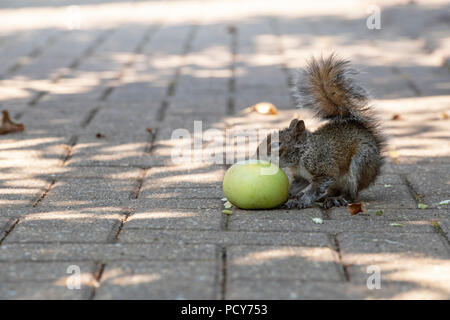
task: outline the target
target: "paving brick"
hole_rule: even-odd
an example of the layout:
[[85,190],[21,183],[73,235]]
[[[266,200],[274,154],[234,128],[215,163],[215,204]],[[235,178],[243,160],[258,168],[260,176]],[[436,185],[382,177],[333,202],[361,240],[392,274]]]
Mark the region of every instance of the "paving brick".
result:
[[9,283],[3,284],[0,288],[0,298],[7,300],[84,300],[89,298],[92,293],[92,287],[83,287],[79,290],[76,289],[70,290],[63,284],[48,282],[28,282],[24,283]]
[[[77,144],[72,151],[71,158],[67,161],[66,165],[70,167],[85,166],[120,166],[125,167],[129,166],[150,167],[156,163],[149,154],[145,152],[151,136],[146,132],[146,126],[142,126],[141,130],[125,131],[120,131],[111,129],[97,128],[90,130],[79,135]],[[105,136],[100,139],[96,137],[97,132]]]
[[360,192],[359,197],[362,202],[364,202],[366,209],[382,209],[386,208],[403,209],[413,209],[417,208],[417,205],[406,185],[393,185],[392,188],[385,188],[384,185],[376,185],[378,184],[372,186],[367,189]]
[[316,246],[322,247],[330,246],[329,240],[326,234],[320,233],[275,232],[256,232],[248,231],[244,232],[226,231],[214,231],[205,229],[201,231],[171,230],[133,229],[129,228],[122,231],[118,241],[125,243],[129,242],[160,243],[187,243],[192,244],[203,243],[223,245],[288,245],[293,245]]
[[218,199],[189,199],[167,198],[163,199],[147,199],[139,200],[138,208],[145,208],[149,210],[156,209],[162,210],[163,209],[176,209],[180,210],[187,209],[195,209],[199,210],[206,209],[223,209],[223,202]]
[[[351,216],[347,208],[334,208],[328,211],[328,213],[332,219],[337,219],[359,221],[367,220],[376,221],[388,221],[392,222],[399,221],[434,221],[447,218],[449,214],[444,210],[428,209],[424,210],[420,209],[408,209],[386,208],[378,208],[373,205],[372,209],[367,209],[366,211],[355,216]],[[377,212],[381,212],[381,216],[377,216]]]
[[64,210],[56,211],[52,211],[45,213],[40,212],[25,216],[15,227],[13,231],[9,234],[4,243],[24,242],[105,242],[109,240],[125,215],[119,208],[106,208],[103,210],[96,210],[92,207],[90,215],[85,208],[82,212]]
[[19,141],[16,139],[11,138],[7,139],[2,139],[2,148],[0,152],[0,168],[8,169],[17,168],[28,170],[29,167],[34,168],[48,168],[57,166],[61,164],[61,158],[65,155],[66,151],[64,145],[67,140],[61,137],[36,135],[28,136],[28,132],[21,132],[14,136],[17,138],[22,137]]
[[227,278],[231,280],[238,279],[250,279],[264,281],[267,279],[277,279],[281,280],[286,279],[316,281],[339,281],[343,279],[343,275],[337,263],[338,257],[336,253],[331,249],[326,247],[276,246],[253,246],[238,245],[227,248]]
[[144,192],[149,188],[153,188],[157,187],[164,188],[173,188],[177,187],[190,188],[208,187],[215,186],[213,187],[221,186],[222,184],[223,177],[225,173],[223,166],[207,164],[190,164],[161,167],[153,167],[148,172],[143,187]]
[[67,278],[74,274],[72,270],[73,266],[80,268],[81,276],[81,285],[90,283],[94,280],[93,275],[96,270],[96,265],[92,262],[85,262],[71,261],[69,262],[26,262],[4,263],[0,263],[0,281],[3,283],[16,283],[20,284],[22,282],[47,282],[54,281],[62,284],[67,281]]
[[64,167],[58,172],[50,175],[57,180],[84,179],[110,179],[116,181],[130,181],[134,180],[142,175],[142,169],[133,167],[102,167],[95,166],[91,167]]
[[174,208],[168,209],[169,208],[152,209],[147,206],[145,202],[135,206],[133,213],[127,220],[124,226],[124,230],[131,228],[145,228],[168,229],[184,229],[188,230],[192,229],[207,230],[220,230],[222,223],[222,209],[190,209],[185,208],[179,209]]
[[228,282],[226,299],[232,300],[234,299],[269,300],[276,299],[301,300],[332,300],[363,299],[370,300],[379,299],[383,300],[388,299],[400,300],[419,299],[419,300],[448,299],[448,295],[444,292],[431,288],[424,288],[420,286],[412,284],[403,285],[399,284],[386,284],[379,289],[368,289],[366,285],[361,285],[345,283],[329,282],[313,282],[294,280],[274,280],[270,279],[263,281],[257,281],[246,279],[238,279],[229,283]]
[[368,273],[368,266],[375,266],[379,268],[383,281],[404,286],[412,285],[418,288],[429,289],[440,292],[445,295],[450,296],[450,290],[448,276],[450,266],[448,262],[449,251],[444,239],[438,234],[417,234],[400,232],[392,233],[349,233],[337,235],[342,256],[342,262],[347,265],[350,277],[354,283],[365,283],[367,279],[373,272]]
[[184,199],[220,199],[224,197],[223,192],[221,186],[213,186],[209,187],[197,188],[161,188],[154,186],[148,186],[150,184],[148,183],[144,191],[140,192],[139,199],[165,199],[169,198]]
[[[311,209],[293,210],[267,210],[263,211],[257,210],[243,210],[235,209],[233,215],[231,215],[228,225],[230,230],[281,231],[316,232],[321,232],[336,233],[344,231],[370,231],[397,230],[396,227],[391,226],[392,223],[399,223],[403,224],[403,229],[408,232],[434,232],[430,222],[413,220],[431,219],[431,217],[427,217],[422,213],[416,213],[418,216],[413,219],[408,215],[401,215],[391,216],[391,211],[385,210],[383,216],[377,216],[373,210],[369,214],[361,213],[356,216],[352,216],[346,209],[342,208],[332,210],[328,210],[324,213],[319,209]],[[324,220],[322,224],[314,223],[313,218],[320,218]],[[323,215],[329,215],[332,219]]]
[[6,235],[12,225],[15,221],[15,219],[2,217],[1,219],[0,217],[0,239],[3,239]]
[[[416,171],[407,175],[408,180],[412,185],[415,191],[424,197],[424,202],[428,204],[432,208],[439,207],[439,202],[445,200],[450,199],[450,195],[448,178],[448,174],[450,166],[441,170],[436,170],[433,172],[428,172]],[[448,207],[442,206],[442,209],[449,209]]]
[[43,192],[50,182],[49,176],[25,176],[17,174],[15,179],[11,179],[9,175],[1,175],[0,182],[0,190],[2,197],[0,200],[0,207],[3,212],[9,209],[23,209],[23,207],[30,206]]
[[344,283],[338,282],[306,282],[298,280],[280,280],[266,279],[263,281],[257,281],[250,279],[237,279],[227,284],[227,291],[226,300],[244,299],[251,300],[272,300],[277,299],[288,300],[314,300],[318,299],[322,300],[327,299],[338,300],[345,299],[361,299],[365,297],[361,294],[361,288]]
[[97,289],[95,299],[214,299],[218,298],[219,286],[217,279],[217,272],[220,270],[214,261],[185,261],[183,262],[139,262],[135,263],[123,262],[115,262],[107,265],[104,271],[100,287]]
[[128,203],[130,195],[135,189],[136,183],[136,179],[124,180],[103,179],[71,179],[56,181],[47,195],[39,204],[41,207],[45,207],[57,209],[66,207],[83,205],[88,206],[95,206],[99,204],[104,206],[125,205]]
[[105,262],[117,260],[128,261],[159,260],[163,261],[176,260],[207,260],[214,259],[216,250],[215,246],[211,245],[166,245],[126,244],[96,244],[92,243],[88,244],[77,243],[69,244],[16,244],[3,244],[0,248],[0,262],[39,261],[101,261]]
[[[378,253],[381,260],[385,258],[381,253],[390,253],[408,255],[412,257],[444,258],[448,256],[448,251],[444,242],[440,235],[433,233],[408,233],[398,231],[394,233],[380,232],[375,234],[371,232],[346,232],[338,235],[341,250],[344,256],[344,261],[348,263],[353,263],[357,261],[365,261],[364,255],[354,255],[353,253],[367,254],[368,261],[377,261],[377,255],[371,258],[370,254],[374,253]],[[348,252],[349,256],[345,257]]]

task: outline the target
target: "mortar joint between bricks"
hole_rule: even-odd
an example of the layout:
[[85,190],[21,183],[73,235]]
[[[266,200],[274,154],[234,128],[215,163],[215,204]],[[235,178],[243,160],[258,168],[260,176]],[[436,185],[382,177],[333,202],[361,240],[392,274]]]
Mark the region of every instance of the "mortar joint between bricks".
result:
[[227,276],[228,278],[227,262],[228,258],[227,257],[227,248],[224,246],[220,246],[220,250],[221,250],[220,254],[221,268],[221,274],[220,295],[220,300],[224,300],[226,299],[227,287]]
[[61,166],[64,166],[68,160],[69,160],[72,155],[73,148],[74,148],[78,141],[78,136],[76,135],[72,135],[66,145],[66,152],[63,157],[62,159]]
[[123,208],[120,213],[122,216],[114,225],[111,230],[108,236],[107,235],[106,243],[117,243],[119,240],[119,236],[125,224],[128,220],[128,218],[132,215],[133,211],[133,209],[129,208]]
[[433,228],[435,232],[441,236],[444,240],[444,241],[448,246],[449,252],[450,250],[450,243],[449,234],[444,231],[440,225],[438,221],[432,221],[431,223]]
[[[158,128],[153,128],[149,130],[147,130],[149,134],[149,138],[146,146],[144,152],[147,154],[151,154],[154,148],[155,148],[156,140],[158,133]],[[144,169],[146,169],[145,167]]]
[[417,192],[416,190],[405,174],[400,174],[400,176],[402,180],[405,184],[409,192],[417,204],[421,203],[425,203],[425,201],[424,196]]
[[[282,35],[279,28],[278,22],[274,17],[273,19],[269,19],[269,24],[272,31],[276,37],[277,48],[278,52],[282,59],[282,70],[285,75],[287,88],[290,88],[292,84],[292,79],[287,62],[286,61],[286,52],[282,39]],[[297,107],[297,103],[292,95],[289,95],[290,101],[291,101],[291,105],[295,108]]]
[[44,190],[37,198],[32,204],[32,207],[36,207],[38,204],[42,202],[51,190],[55,184],[56,183],[56,179],[52,179]]
[[236,57],[238,48],[237,35],[237,27],[231,24],[228,28],[228,32],[230,35],[230,62],[229,66],[230,76],[228,80],[228,98],[226,108],[227,108],[226,113],[228,115],[234,114],[235,110],[235,102],[236,80]]
[[18,219],[14,219],[12,223],[9,223],[2,238],[0,238],[0,246],[1,246],[3,242],[7,237],[14,229],[18,224],[21,220],[21,218],[16,218]]
[[329,234],[329,237],[334,249],[337,254],[338,258],[338,264],[341,268],[344,277],[347,282],[350,282],[350,275],[348,269],[348,265],[344,264],[343,261],[342,253],[340,245],[338,238],[338,233],[331,233],[333,234]]
[[130,197],[131,200],[135,200],[138,199],[139,196],[147,174],[149,169],[142,169],[142,170],[141,174],[137,177],[136,178],[136,184],[134,190],[131,192]]
[[91,282],[92,290],[88,299],[88,300],[92,300],[94,299],[97,292],[97,289],[100,287],[101,279],[103,275],[106,265],[106,263],[100,262],[96,262],[96,270],[94,270],[92,284]]
[[162,99],[161,104],[156,114],[156,119],[159,121],[164,121],[166,113],[169,107],[171,102],[171,98],[175,96],[178,82],[181,75],[182,69],[184,66],[185,57],[188,55],[191,49],[191,44],[195,37],[197,31],[198,25],[192,25],[182,49],[179,66],[175,70],[174,76],[168,85],[166,89],[165,97]]

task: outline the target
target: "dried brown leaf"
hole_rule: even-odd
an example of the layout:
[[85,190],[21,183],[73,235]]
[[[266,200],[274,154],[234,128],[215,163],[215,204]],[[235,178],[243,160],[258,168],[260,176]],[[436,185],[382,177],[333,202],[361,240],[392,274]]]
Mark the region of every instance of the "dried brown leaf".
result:
[[96,138],[101,139],[99,138],[104,138],[105,136],[105,135],[101,133],[97,133],[96,136]]
[[392,120],[396,121],[401,120],[401,116],[399,114],[395,114],[392,116]]
[[252,112],[256,112],[261,114],[274,115],[278,114],[278,110],[277,109],[272,103],[266,102],[260,102],[244,109],[239,113],[243,114],[247,114]]
[[353,215],[355,215],[361,212],[363,212],[365,211],[363,207],[363,203],[362,202],[360,203],[349,203],[347,207],[349,212]]
[[268,114],[273,115],[278,114],[278,110],[277,109],[272,103],[266,102],[262,102],[255,104],[253,107],[255,111],[261,114]]
[[0,127],[0,134],[6,134],[10,133],[23,131],[25,130],[25,126],[23,124],[15,123],[11,120],[8,111],[4,110],[2,112],[3,117],[2,121],[2,125]]

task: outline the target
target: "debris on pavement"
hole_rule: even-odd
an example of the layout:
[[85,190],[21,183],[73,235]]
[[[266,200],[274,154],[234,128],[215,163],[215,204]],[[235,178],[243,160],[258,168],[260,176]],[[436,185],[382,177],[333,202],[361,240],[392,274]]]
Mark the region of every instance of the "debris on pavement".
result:
[[364,210],[362,202],[360,203],[349,203],[347,207],[349,212],[353,215],[355,215],[361,212],[362,212],[366,211]]
[[319,218],[312,218],[312,221],[317,224],[323,224],[323,219]]
[[20,132],[25,130],[25,126],[23,124],[15,123],[11,120],[9,114],[7,110],[3,110],[2,113],[3,117],[1,126],[0,127],[0,134],[6,134],[16,132]]
[[266,102],[260,102],[242,110],[240,114],[245,114],[253,112],[256,112],[261,114],[274,115],[278,114],[278,110],[272,103]]
[[228,209],[232,208],[233,205],[228,201],[227,200],[224,204],[224,206],[227,210]]
[[418,206],[418,208],[424,210],[428,208],[428,205],[421,203],[419,203]]
[[399,223],[391,223],[388,225],[395,227],[403,227],[403,225]]

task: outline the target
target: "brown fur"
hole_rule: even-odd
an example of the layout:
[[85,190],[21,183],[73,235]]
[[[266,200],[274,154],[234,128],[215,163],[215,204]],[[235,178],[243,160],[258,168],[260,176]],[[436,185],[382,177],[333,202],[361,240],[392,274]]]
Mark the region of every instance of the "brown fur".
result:
[[[326,208],[333,206],[345,204],[356,199],[359,191],[369,186],[375,179],[383,162],[382,150],[384,146],[384,140],[380,132],[378,123],[371,110],[367,105],[368,98],[363,89],[357,85],[349,75],[357,74],[354,70],[349,68],[349,62],[339,59],[333,54],[329,58],[317,60],[312,59],[303,73],[305,79],[295,84],[296,95],[299,101],[303,106],[312,108],[321,118],[330,120],[313,133],[306,129],[303,120],[294,119],[288,128],[279,131],[279,144],[280,166],[289,167],[293,170],[297,180],[305,179],[309,181],[308,187],[297,193],[294,199],[289,200],[285,206],[290,207],[304,208],[310,205],[315,201],[323,200]],[[271,151],[271,137],[267,137],[268,151]]]

